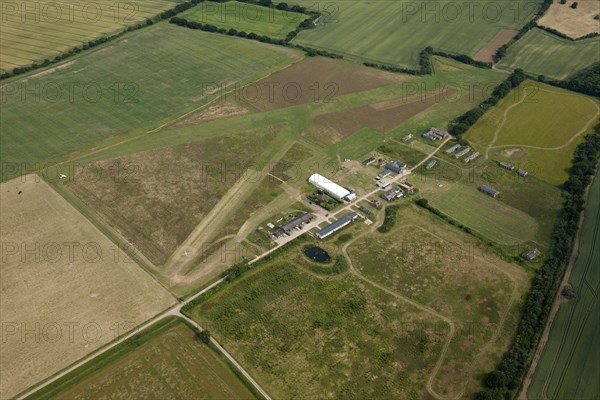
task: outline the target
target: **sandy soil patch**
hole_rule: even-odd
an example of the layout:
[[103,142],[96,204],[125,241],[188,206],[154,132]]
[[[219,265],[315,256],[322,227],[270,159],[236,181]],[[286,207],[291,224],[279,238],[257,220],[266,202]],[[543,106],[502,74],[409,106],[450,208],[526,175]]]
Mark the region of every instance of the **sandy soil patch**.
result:
[[233,102],[224,100],[220,100],[204,108],[182,120],[177,122],[172,126],[176,127],[180,127],[194,124],[207,121],[225,118],[240,115],[246,114],[250,111],[247,108]]
[[518,32],[517,30],[506,29],[502,29],[473,57],[473,59],[477,61],[488,62],[493,62],[495,58],[493,58],[499,48],[503,45],[509,42]]
[[538,22],[539,25],[554,29],[574,39],[593,33],[600,33],[600,21],[593,19],[600,14],[600,0],[583,0],[577,1],[578,5],[576,9],[571,8],[572,0],[568,0],[566,4],[561,4],[555,0],[544,16]]

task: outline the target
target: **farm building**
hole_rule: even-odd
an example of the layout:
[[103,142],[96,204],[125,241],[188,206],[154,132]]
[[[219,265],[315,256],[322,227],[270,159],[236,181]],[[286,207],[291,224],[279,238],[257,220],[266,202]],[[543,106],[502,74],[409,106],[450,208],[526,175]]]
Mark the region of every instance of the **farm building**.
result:
[[358,214],[356,212],[352,212],[352,213],[344,217],[339,219],[333,223],[326,227],[316,233],[317,238],[322,239],[328,236],[349,224],[358,218]]
[[453,153],[459,149],[460,149],[461,145],[460,144],[456,144],[445,150],[445,154],[449,154],[448,155]]
[[407,142],[414,137],[413,136],[412,134],[407,134],[409,135],[404,136],[402,139],[403,142]]
[[530,261],[534,260],[538,255],[539,254],[539,250],[535,247],[533,247],[531,248],[522,254],[522,257],[527,260]]
[[366,207],[364,206],[359,206],[358,209],[368,215],[372,214],[372,211]]
[[429,170],[433,168],[437,163],[437,160],[432,160],[426,165],[426,169]]
[[490,196],[495,198],[496,197],[500,194],[500,192],[490,187],[483,185],[479,187],[479,189],[480,191]]
[[328,194],[339,201],[346,200],[350,201],[356,198],[355,194],[349,190],[344,188],[319,174],[315,173],[309,177],[308,182],[314,186]]
[[373,199],[375,200],[370,200],[370,203],[372,206],[377,208],[381,206],[381,202],[379,200]]
[[519,169],[515,172],[517,172],[517,174],[523,177],[524,177],[528,176],[528,172],[522,169]]
[[466,147],[455,154],[454,157],[456,159],[458,159],[464,156],[468,153],[470,152],[471,148],[467,146],[468,147]]
[[391,175],[391,171],[387,169],[385,169],[385,170],[379,173],[376,178],[378,180],[382,179],[390,175]]
[[399,183],[399,188],[406,193],[413,193],[414,191],[414,186],[411,184],[407,182],[403,182],[405,183]]
[[446,138],[446,137],[450,135],[446,132],[437,128],[432,127],[430,130],[422,135],[423,137],[434,141],[439,140]]
[[406,168],[406,164],[403,163],[397,160],[390,163],[385,164],[384,168],[393,172],[399,174]]
[[295,228],[304,224],[308,223],[313,219],[313,215],[310,213],[306,213],[302,215],[283,225],[280,227],[285,231],[290,231]]
[[387,181],[381,181],[376,185],[382,189],[384,189],[390,186],[391,182]]
[[397,195],[393,188],[381,194],[381,198],[387,201],[390,201],[394,199]]
[[479,157],[480,155],[480,153],[478,152],[474,152],[463,160],[463,163],[468,163],[473,160]]
[[365,166],[367,166],[371,164],[375,161],[376,161],[376,158],[374,157],[370,157],[366,159],[361,163]]
[[508,163],[504,162],[501,162],[499,163],[500,167],[501,167],[510,171],[514,170],[515,167]]

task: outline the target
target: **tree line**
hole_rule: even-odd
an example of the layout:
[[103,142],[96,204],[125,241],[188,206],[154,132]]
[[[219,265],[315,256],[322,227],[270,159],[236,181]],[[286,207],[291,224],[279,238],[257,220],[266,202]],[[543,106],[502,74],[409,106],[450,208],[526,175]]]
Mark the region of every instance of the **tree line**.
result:
[[528,77],[522,70],[518,69],[512,73],[501,83],[495,88],[490,97],[483,101],[477,106],[454,119],[449,124],[449,133],[450,133],[458,138],[463,134],[481,118],[488,109],[496,105],[500,99],[504,98],[511,90],[519,86]]
[[586,191],[596,172],[600,154],[600,125],[598,125],[591,134],[587,135],[582,143],[577,146],[569,173],[569,178],[563,186],[563,205],[556,220],[551,240],[550,250],[541,268],[537,270],[532,280],[531,288],[526,297],[521,313],[521,317],[516,334],[510,347],[494,370],[488,373],[484,379],[485,389],[476,395],[475,400],[492,400],[510,398],[515,396],[530,365],[532,357],[544,329],[570,257],[579,226],[580,215],[584,208]]

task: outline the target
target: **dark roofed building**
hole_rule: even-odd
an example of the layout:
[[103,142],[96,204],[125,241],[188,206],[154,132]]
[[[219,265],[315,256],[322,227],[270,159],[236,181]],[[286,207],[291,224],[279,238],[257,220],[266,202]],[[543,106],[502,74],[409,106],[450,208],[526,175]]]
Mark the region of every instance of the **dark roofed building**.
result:
[[514,166],[511,165],[511,164],[504,162],[500,162],[499,165],[503,168],[511,171],[514,170]]
[[385,164],[385,169],[389,170],[398,174],[399,174],[406,168],[406,164],[403,163],[397,160],[390,163]]
[[479,189],[480,191],[490,196],[495,198],[496,197],[500,194],[500,192],[488,186],[483,185],[479,187]]
[[528,176],[528,172],[522,169],[519,169],[515,172],[517,172],[517,174],[523,177],[524,177]]
[[281,226],[281,227],[285,232],[290,231],[295,228],[311,221],[313,217],[314,216],[310,213],[306,213]]
[[371,164],[375,161],[376,161],[376,158],[374,157],[369,157],[369,158],[363,161],[362,164],[366,166],[370,165]]
[[385,200],[389,201],[393,200],[396,196],[397,194],[394,189],[391,189],[381,194],[381,198],[382,198]]
[[372,211],[366,207],[364,206],[360,206],[358,207],[360,211],[364,212],[364,213],[369,215],[372,214]]

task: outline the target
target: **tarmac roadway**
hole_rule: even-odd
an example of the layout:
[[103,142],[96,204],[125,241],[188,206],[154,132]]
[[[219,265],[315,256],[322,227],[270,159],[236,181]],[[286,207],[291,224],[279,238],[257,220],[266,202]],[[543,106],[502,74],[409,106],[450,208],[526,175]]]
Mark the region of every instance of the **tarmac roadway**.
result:
[[[166,317],[175,316],[187,321],[201,331],[201,326],[181,313],[181,309],[203,294],[224,282],[226,278],[221,278],[184,301],[180,302],[149,320],[136,327],[120,338],[95,351],[66,369],[35,386],[17,397],[18,400],[22,400],[54,382],[109,350],[131,338],[135,335]],[[268,251],[253,259],[250,264],[254,263],[267,256],[280,247],[292,241],[301,235],[325,222],[332,222],[333,217],[330,212],[306,201],[307,205],[312,209],[315,216],[311,222],[305,225],[300,231],[296,230],[292,231],[291,235],[282,237],[276,241],[277,245]],[[266,400],[272,400],[266,392],[236,360],[212,337],[211,341],[220,352],[226,357]],[[410,170],[406,170],[389,180],[393,185],[406,177],[436,154],[452,137],[447,137],[434,151]],[[378,188],[354,200],[335,212],[335,214],[345,211],[356,211],[352,208],[361,201],[370,199],[377,195],[382,190]]]

